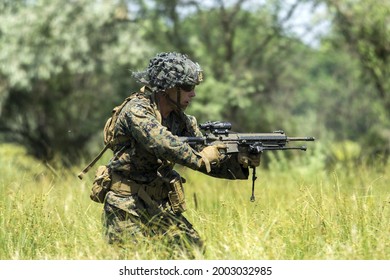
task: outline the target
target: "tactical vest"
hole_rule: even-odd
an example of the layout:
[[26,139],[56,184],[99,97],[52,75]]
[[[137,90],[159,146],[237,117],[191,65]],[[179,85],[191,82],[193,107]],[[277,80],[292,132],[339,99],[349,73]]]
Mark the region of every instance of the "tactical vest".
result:
[[[120,114],[125,105],[133,98],[137,97],[138,93],[133,91],[120,105],[113,108],[111,117],[107,120],[104,127],[103,132],[104,147],[92,161],[78,174],[79,179],[83,179],[83,177],[96,163],[103,155],[108,149],[113,150],[114,146],[119,144],[124,143],[130,140],[130,137],[122,136],[114,137],[114,131],[115,125]],[[156,108],[155,112],[158,120],[161,124],[162,118],[160,113]],[[140,91],[140,95],[144,93],[147,87],[142,87]]]

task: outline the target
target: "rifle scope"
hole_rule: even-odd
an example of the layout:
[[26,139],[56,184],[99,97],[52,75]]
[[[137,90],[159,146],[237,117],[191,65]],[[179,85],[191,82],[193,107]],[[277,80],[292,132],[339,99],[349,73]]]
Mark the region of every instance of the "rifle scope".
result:
[[213,122],[209,121],[199,125],[199,128],[203,130],[208,130],[212,132],[217,131],[222,131],[226,132],[226,130],[230,130],[232,126],[230,122],[226,122],[216,121]]

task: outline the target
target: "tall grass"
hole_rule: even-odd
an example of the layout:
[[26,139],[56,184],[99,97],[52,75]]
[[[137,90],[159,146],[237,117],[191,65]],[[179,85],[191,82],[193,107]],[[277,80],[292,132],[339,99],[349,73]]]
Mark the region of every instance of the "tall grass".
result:
[[[295,164],[279,166],[273,160],[269,170],[259,166],[255,202],[250,202],[251,181],[232,181],[217,179],[186,169],[179,170],[187,180],[186,189],[188,211],[184,214],[193,224],[205,241],[207,250],[204,254],[194,253],[197,259],[354,259],[390,259],[390,203],[389,184],[390,164],[374,165],[361,165],[350,168],[337,167],[331,171],[326,171],[321,168],[307,169]],[[79,167],[72,170],[53,169],[29,158],[22,149],[11,146],[0,146],[0,259],[186,259],[187,255],[183,252],[172,250],[162,241],[146,239],[137,245],[131,244],[121,248],[109,245],[103,239],[101,221],[102,205],[91,201],[89,195],[93,171],[81,182],[77,177]]]

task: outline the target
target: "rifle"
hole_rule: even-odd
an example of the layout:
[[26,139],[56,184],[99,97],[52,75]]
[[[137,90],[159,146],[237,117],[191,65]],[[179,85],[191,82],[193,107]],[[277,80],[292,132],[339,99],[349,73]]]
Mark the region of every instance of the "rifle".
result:
[[[238,153],[243,150],[250,155],[256,156],[256,154],[259,158],[264,151],[287,150],[298,150],[307,151],[307,146],[287,146],[289,142],[302,141],[315,141],[315,137],[287,137],[283,130],[278,130],[271,133],[241,133],[231,132],[232,125],[228,122],[215,121],[213,122],[209,121],[199,125],[199,129],[206,131],[205,135],[202,137],[180,137],[180,140],[187,143],[192,146],[200,144],[205,145],[210,145],[218,143],[223,143],[226,147],[223,152],[228,155]],[[254,191],[256,178],[256,165],[249,164],[249,167],[252,168],[252,193],[250,201],[255,201]]]

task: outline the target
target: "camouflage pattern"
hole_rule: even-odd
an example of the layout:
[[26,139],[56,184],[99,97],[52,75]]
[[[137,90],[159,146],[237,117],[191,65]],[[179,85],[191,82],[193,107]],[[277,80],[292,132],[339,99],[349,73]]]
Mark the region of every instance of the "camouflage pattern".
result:
[[130,239],[137,242],[139,236],[149,236],[161,234],[169,238],[174,242],[182,242],[186,240],[191,244],[202,247],[202,243],[197,233],[183,215],[173,213],[168,202],[168,194],[169,186],[165,183],[156,184],[159,180],[159,175],[169,178],[173,173],[173,162],[195,169],[200,169],[200,162],[201,156],[186,143],[182,143],[176,135],[195,136],[201,136],[195,118],[182,113],[172,112],[167,119],[162,120],[156,105],[150,92],[143,93],[139,92],[124,108],[119,115],[114,132],[115,137],[124,136],[130,139],[126,144],[114,146],[114,156],[108,165],[113,172],[145,186],[145,190],[154,201],[156,206],[149,205],[136,194],[128,195],[111,191],[107,194],[104,206],[104,224],[106,228],[106,235],[110,243],[123,241],[123,239]]
[[204,249],[204,245],[199,235],[188,220],[183,215],[174,214],[171,209],[167,200],[160,201],[158,213],[153,212],[156,211],[149,208],[138,195],[122,196],[110,191],[106,197],[106,202],[104,205],[104,223],[106,231],[105,233],[108,241],[110,244],[136,243],[140,241],[145,237],[152,237],[159,238],[164,237],[166,242],[171,246],[178,245],[181,249],[186,247],[190,251],[196,248],[201,251]]
[[186,55],[177,53],[160,53],[150,60],[148,67],[145,71],[137,72],[133,72],[133,77],[140,83],[148,86],[153,92],[163,91],[167,89],[175,87],[177,85],[197,85],[203,81],[203,73],[198,63],[191,61]]
[[[186,114],[182,111],[173,111],[166,119],[162,119],[150,89],[146,88],[146,93],[143,89],[133,97],[122,110],[116,123],[114,133],[115,137],[123,136],[129,139],[125,144],[119,144],[114,147],[114,156],[107,166],[116,174],[135,184],[144,186],[144,190],[147,194],[147,199],[139,193],[125,193],[118,191],[111,191],[107,194],[104,205],[104,222],[107,237],[110,243],[119,242],[130,239],[135,242],[141,237],[148,236],[164,236],[175,243],[188,244],[201,248],[203,244],[197,232],[181,213],[174,213],[169,204],[168,194],[169,186],[162,178],[170,178],[175,175],[173,168],[175,163],[206,173],[205,168],[201,166],[201,158],[199,151],[204,147],[198,146],[196,150],[179,140],[178,136],[202,136],[195,118]],[[248,179],[248,169],[242,168],[236,158],[226,158],[218,167],[214,167],[209,175],[222,178],[233,179]]]
[[[114,156],[107,165],[114,174],[112,178],[119,178],[119,188],[112,187],[105,197],[103,221],[106,231],[108,242],[113,243],[128,241],[135,242],[142,240],[146,236],[163,236],[169,239],[173,244],[188,245],[203,249],[203,243],[191,224],[182,213],[173,213],[168,197],[170,187],[169,182],[173,175],[177,176],[173,170],[175,163],[206,173],[205,167],[201,165],[202,159],[200,153],[202,146],[192,147],[180,140],[177,136],[187,136],[202,137],[195,118],[186,114],[181,110],[171,112],[167,118],[162,119],[155,100],[156,92],[181,84],[197,84],[202,80],[201,71],[199,65],[189,60],[186,56],[174,53],[163,53],[152,59],[147,70],[133,74],[137,79],[148,86],[133,95],[131,99],[122,109],[115,124],[114,133],[114,138],[129,139],[113,147]],[[235,157],[228,156],[217,166],[213,166],[212,171],[207,175],[229,179],[248,179],[248,169],[242,168]],[[129,186],[127,191],[123,191],[122,186]]]
[[200,168],[201,164],[201,157],[199,153],[191,148],[188,144],[181,142],[177,136],[200,136],[202,135],[198,128],[194,117],[181,113],[172,112],[169,117],[160,123],[160,118],[157,106],[153,99],[145,94],[139,93],[137,97],[132,99],[123,109],[120,114],[114,132],[114,137],[123,136],[130,139],[126,144],[114,147],[115,156],[109,164],[111,170],[128,174],[129,178],[140,183],[149,183],[157,178],[157,171],[162,165],[162,160],[180,164],[196,170]]

